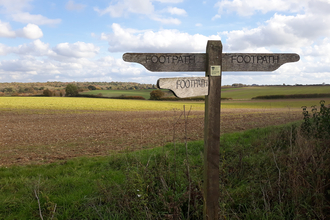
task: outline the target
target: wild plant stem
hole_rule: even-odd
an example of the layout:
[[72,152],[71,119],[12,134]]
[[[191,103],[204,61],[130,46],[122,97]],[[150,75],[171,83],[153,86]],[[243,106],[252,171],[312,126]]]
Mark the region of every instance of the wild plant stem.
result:
[[278,194],[279,192],[279,203],[281,203],[280,188],[281,176],[281,172],[276,160],[275,154],[272,148],[271,146],[271,148],[275,164],[278,170],[278,176],[279,174],[278,180],[278,184],[279,190]]
[[39,176],[38,187],[38,193],[37,193],[35,188],[34,190],[35,196],[37,200],[39,209],[39,214],[41,219],[43,220],[43,216],[41,211],[41,207],[39,197],[38,198],[39,190],[40,178]]
[[188,156],[187,141],[187,129],[188,117],[191,111],[191,106],[187,116],[185,113],[185,105],[183,105],[184,111],[185,127],[185,141],[186,157],[187,172],[189,184],[189,188],[188,203],[187,220],[191,219],[190,218],[190,209],[191,193],[191,180],[190,175],[189,160]]
[[[176,151],[175,136],[175,127],[178,122],[183,114],[182,112],[179,117],[175,123],[174,122],[173,129],[173,138],[174,152],[175,156],[174,154],[174,190],[176,193],[176,184],[177,180],[176,175],[177,171],[176,156],[177,158]],[[177,213],[174,214],[174,219],[176,219],[176,217]],[[176,207],[176,203],[175,205],[174,203],[174,207]],[[173,202],[175,203],[175,201]],[[175,213],[175,210],[174,211]]]

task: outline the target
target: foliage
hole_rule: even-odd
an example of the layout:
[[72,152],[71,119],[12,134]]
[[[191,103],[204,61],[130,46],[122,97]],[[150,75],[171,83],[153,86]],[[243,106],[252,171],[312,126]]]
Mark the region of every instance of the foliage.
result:
[[159,100],[164,96],[164,92],[161,90],[154,90],[150,92],[150,100]]
[[89,85],[88,88],[90,90],[102,90],[102,88],[96,85]]
[[230,87],[222,88],[222,91],[221,96],[224,97],[230,97],[234,99],[251,99],[254,97],[262,95],[266,96],[281,95],[285,95],[308,94],[324,94],[329,93],[329,90],[330,86],[256,86],[254,87]]
[[141,100],[145,100],[145,98],[141,96],[130,96],[122,95],[117,97],[112,97],[110,98],[117,99],[134,99]]
[[[0,219],[39,219],[38,203],[33,190],[39,191],[40,209],[46,219],[54,214],[54,218],[69,219],[187,219],[189,213],[190,219],[202,219],[203,189],[203,141],[188,142],[187,151],[184,144],[169,144],[160,148],[111,155],[107,157],[79,158],[46,165],[34,166],[0,167]],[[283,127],[273,127],[223,135],[220,141],[220,180],[219,219],[329,219],[330,197],[330,157],[328,143],[321,141],[307,139],[299,134],[299,124],[290,124]]]
[[328,93],[324,93],[322,94],[302,94],[284,95],[270,95],[258,96],[251,98],[254,99],[293,99],[310,98],[319,98],[330,97],[330,94]]
[[49,96],[49,97],[53,96],[53,92],[48,89],[44,90],[43,91],[43,95],[45,96]]
[[301,126],[302,130],[307,136],[317,138],[330,138],[330,108],[325,106],[325,101],[321,99],[320,104],[320,111],[318,112],[316,105],[312,106],[312,115],[307,111],[307,107],[305,106],[301,107],[303,108],[304,121]]
[[[67,85],[73,83],[54,81],[49,81],[48,82],[44,82],[22,83],[15,82],[9,83],[0,83],[0,91],[2,92],[9,93],[13,93],[14,91],[18,91],[19,93],[23,93],[25,88],[32,88],[35,90],[39,90],[41,91],[45,89],[43,88],[48,88],[51,90],[64,90]],[[96,89],[103,90],[109,89],[114,90],[127,90],[131,88],[140,89],[138,90],[145,89],[156,89],[155,85],[151,84],[143,84],[132,82],[74,82],[74,84],[78,86],[77,87],[87,91],[89,86],[94,86]],[[11,88],[8,91],[7,88]]]
[[222,157],[220,164],[221,187],[220,191],[222,192],[220,204],[223,215],[228,219],[329,219],[330,197],[330,172],[328,168],[330,165],[330,156],[329,141],[308,139],[300,135],[298,124],[294,124],[278,129],[257,129],[247,132],[241,135],[229,135],[221,142],[222,146],[220,153]]
[[76,85],[72,84],[68,84],[65,89],[66,95],[67,96],[69,96],[74,97],[78,95],[78,87]]
[[239,83],[236,83],[232,84],[232,87],[246,87],[246,84]]
[[8,88],[4,88],[3,91],[5,93],[11,93],[15,91],[13,88],[9,87]]
[[[102,90],[101,92],[104,98],[105,97],[111,97],[111,98],[123,96],[141,96],[145,98],[145,99],[149,99],[150,97],[150,92],[153,90],[149,89],[130,90],[116,90],[110,89],[112,90]],[[93,95],[97,95],[100,91],[94,90],[90,90],[90,91],[79,93],[82,95],[89,94]]]
[[90,90],[96,90],[96,87],[93,85],[89,85],[88,88]]

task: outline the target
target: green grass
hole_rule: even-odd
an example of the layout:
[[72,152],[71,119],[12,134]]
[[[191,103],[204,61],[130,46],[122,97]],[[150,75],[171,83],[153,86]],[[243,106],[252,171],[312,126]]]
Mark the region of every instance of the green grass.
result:
[[87,94],[98,95],[100,92],[103,96],[108,97],[118,97],[122,95],[129,96],[141,96],[145,98],[145,99],[149,99],[150,97],[150,92],[154,90],[155,89],[144,89],[142,90],[93,90],[86,92],[80,93],[83,94]]
[[[330,93],[330,86],[265,86],[263,87],[252,87],[230,88],[222,88],[221,98],[245,99],[251,99],[254,97],[264,95],[282,95],[305,94],[313,94]],[[154,89],[147,89],[143,90],[95,90],[82,93],[83,94],[92,94],[96,95],[100,93],[106,97],[117,97],[122,95],[131,96],[141,96],[147,99],[151,98],[150,97],[150,92]],[[167,89],[163,91],[168,91]]]
[[[175,148],[172,143],[160,148],[111,155],[107,157],[81,158],[45,165],[0,167],[0,219],[39,219],[39,212],[38,203],[35,192],[38,196],[44,218],[50,218],[53,214],[58,219],[171,219],[176,213],[182,220],[187,218],[188,204],[190,204],[190,219],[202,219],[203,141],[188,142],[187,152],[184,144],[177,143]],[[223,135],[220,142],[220,214],[222,219],[328,219],[330,214],[326,212],[330,206],[329,171],[330,162],[328,145],[319,142],[315,145],[297,134],[298,123],[284,126],[271,127]],[[188,165],[191,182],[191,203],[189,203],[189,180],[187,169]],[[53,212],[56,203],[56,212]]]
[[[240,100],[222,101],[220,106],[224,109],[237,109],[254,108],[269,109],[278,108],[297,109],[301,109],[302,106],[305,106],[310,107],[314,105],[319,106],[320,100],[321,99],[284,99],[280,100],[276,99],[277,100]],[[330,98],[323,98],[325,99],[322,99],[326,101],[326,105],[330,103]]]
[[253,87],[231,88],[226,88],[222,89],[221,97],[222,96],[223,97],[237,99],[250,99],[257,96],[266,95],[284,95],[301,94],[330,93],[330,86],[272,86],[274,87],[268,86],[264,86],[266,87]]

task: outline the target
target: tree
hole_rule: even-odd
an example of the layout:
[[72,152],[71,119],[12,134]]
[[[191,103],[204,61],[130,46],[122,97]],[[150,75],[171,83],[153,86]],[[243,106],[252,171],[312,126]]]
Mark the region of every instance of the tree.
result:
[[96,90],[96,87],[93,85],[89,85],[88,88],[90,90]]
[[44,90],[43,91],[43,95],[45,96],[49,96],[49,97],[53,96],[53,92],[48,89]]
[[164,96],[164,92],[160,90],[152,90],[154,91],[150,92],[150,100],[159,100]]
[[68,84],[66,87],[65,92],[66,92],[66,96],[69,96],[74,97],[78,95],[78,87],[76,85],[72,84]]

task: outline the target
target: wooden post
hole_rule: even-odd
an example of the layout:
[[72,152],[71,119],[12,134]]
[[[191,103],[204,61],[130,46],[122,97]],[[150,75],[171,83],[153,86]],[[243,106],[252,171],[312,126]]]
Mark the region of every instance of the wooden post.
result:
[[206,51],[206,74],[209,78],[209,91],[206,97],[205,102],[204,143],[204,220],[213,220],[218,219],[219,195],[219,159],[220,137],[220,116],[221,94],[221,75],[222,53],[222,45],[221,41],[208,41]]
[[260,53],[240,53],[222,54],[222,45],[221,41],[208,41],[206,51],[206,53],[125,53],[122,58],[128,62],[134,62],[139,63],[151,71],[161,72],[206,71],[206,77],[170,78],[159,79],[157,84],[159,88],[170,89],[179,97],[188,97],[206,95],[205,104],[204,143],[204,220],[211,220],[218,219],[219,193],[219,168],[220,130],[220,116],[221,94],[221,75],[222,71],[274,71],[285,63],[292,62],[297,62],[300,58],[298,54]]

